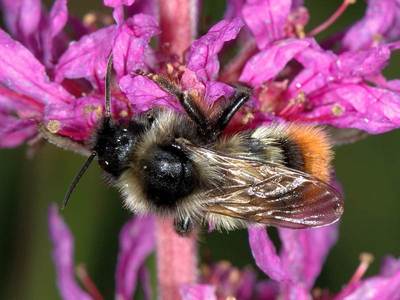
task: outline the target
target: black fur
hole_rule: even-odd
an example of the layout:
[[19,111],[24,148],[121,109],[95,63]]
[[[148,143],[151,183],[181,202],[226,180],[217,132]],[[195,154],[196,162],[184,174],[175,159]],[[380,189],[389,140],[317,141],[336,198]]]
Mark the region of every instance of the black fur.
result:
[[175,231],[182,236],[187,236],[193,229],[193,224],[192,220],[188,217],[184,217],[186,218],[176,218],[174,219],[174,223]]
[[283,151],[284,158],[285,158],[284,162],[285,166],[289,167],[290,168],[302,171],[304,171],[304,160],[301,149],[299,147],[296,143],[286,138],[282,138],[277,141],[278,144],[279,142],[280,147]]
[[266,147],[264,143],[258,139],[253,138],[249,137],[246,142],[246,147],[247,147],[249,152],[254,154],[254,157],[257,157],[263,160],[268,158],[265,157],[265,147]]
[[126,124],[115,124],[110,118],[104,118],[97,132],[93,149],[97,154],[99,163],[103,170],[112,175],[115,179],[119,177],[123,171],[128,168],[130,155],[135,144],[140,136],[146,129],[146,125],[132,120]]
[[142,176],[144,191],[149,200],[153,202],[157,207],[174,208],[180,199],[188,195],[194,190],[197,185],[196,179],[197,175],[192,163],[185,154],[178,148],[171,145],[159,146],[158,144],[144,160],[140,161],[140,165]]

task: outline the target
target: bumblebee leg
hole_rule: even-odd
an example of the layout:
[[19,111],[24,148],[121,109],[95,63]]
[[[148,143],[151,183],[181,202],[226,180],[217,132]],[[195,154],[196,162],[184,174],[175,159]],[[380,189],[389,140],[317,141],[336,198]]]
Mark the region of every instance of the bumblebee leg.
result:
[[176,217],[174,220],[174,225],[176,233],[182,236],[186,236],[190,234],[193,229],[193,224],[192,220],[188,217],[180,218]]
[[245,87],[241,86],[239,86],[236,90],[235,94],[234,94],[230,100],[230,103],[223,109],[221,114],[217,120],[215,124],[215,129],[218,133],[219,132],[223,131],[237,111],[249,100],[251,93],[249,89]]
[[90,156],[92,152],[81,144],[74,142],[71,140],[67,138],[56,135],[52,133],[47,129],[45,125],[41,123],[41,124],[38,125],[38,130],[40,134],[40,136],[46,140],[50,143],[55,145],[66,150],[68,150],[79,154],[88,157]]
[[164,90],[177,98],[184,109],[188,115],[199,127],[203,135],[208,135],[211,129],[210,123],[207,118],[204,114],[191,95],[187,92],[181,90],[178,86],[168,79],[163,76],[153,73],[146,72],[138,70],[139,71],[134,72],[139,75],[145,76],[156,83],[158,85]]

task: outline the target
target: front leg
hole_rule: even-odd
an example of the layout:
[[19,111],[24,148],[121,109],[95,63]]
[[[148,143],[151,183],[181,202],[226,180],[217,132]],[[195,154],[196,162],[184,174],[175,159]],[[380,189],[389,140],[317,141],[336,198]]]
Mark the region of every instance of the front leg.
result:
[[222,111],[215,123],[215,132],[219,133],[222,132],[239,109],[249,100],[251,93],[250,89],[246,87],[238,86],[236,90],[234,95],[230,99],[230,101]]
[[161,88],[170,94],[176,97],[188,115],[196,124],[199,128],[202,134],[206,136],[210,134],[212,130],[211,125],[208,119],[202,110],[196,102],[192,95],[190,95],[187,91],[183,91],[173,82],[167,78],[161,75],[144,71],[138,70],[136,74],[147,77],[154,82]]

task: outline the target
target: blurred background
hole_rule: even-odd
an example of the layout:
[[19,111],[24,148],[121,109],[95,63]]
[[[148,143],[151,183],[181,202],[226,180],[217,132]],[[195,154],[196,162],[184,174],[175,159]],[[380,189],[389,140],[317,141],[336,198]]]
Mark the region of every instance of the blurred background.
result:
[[[60,202],[71,180],[83,162],[83,158],[46,144],[32,159],[27,159],[26,148],[0,149],[0,299],[58,299],[47,225],[47,213],[51,202]],[[346,208],[341,224],[339,240],[329,256],[317,283],[319,287],[337,290],[348,281],[358,264],[360,252],[370,252],[376,259],[366,275],[376,274],[382,258],[387,254],[400,255],[400,184],[399,180],[400,162],[400,130],[379,136],[371,136],[354,144],[342,146],[336,149],[335,166],[338,178],[344,187]],[[92,278],[107,299],[113,298],[114,278],[119,230],[130,216],[122,207],[118,192],[104,185],[98,166],[93,165],[80,184],[63,214],[75,237],[75,262],[84,262]],[[248,245],[246,230],[225,234],[213,233],[200,236],[201,257],[211,261],[228,260],[240,267],[254,265]],[[305,3],[310,10],[311,20],[307,32],[327,18],[343,2],[338,0],[310,0]],[[322,34],[320,38],[347,26],[363,15],[366,4],[362,1],[356,1],[332,27]],[[70,14],[81,17],[90,11],[102,9],[106,13],[111,14],[111,10],[102,8],[101,1],[85,1],[69,0]],[[204,1],[205,16],[201,24],[212,24],[223,15],[225,1]],[[400,58],[395,56],[384,73],[391,78],[399,78]]]

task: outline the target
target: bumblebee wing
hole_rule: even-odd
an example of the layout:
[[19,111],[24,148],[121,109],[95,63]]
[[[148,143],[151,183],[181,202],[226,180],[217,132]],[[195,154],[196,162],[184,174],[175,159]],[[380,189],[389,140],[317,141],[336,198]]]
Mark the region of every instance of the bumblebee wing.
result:
[[251,160],[246,157],[231,157],[202,147],[186,144],[191,154],[197,159],[207,160],[217,171],[222,177],[223,186],[213,188],[201,196],[204,201],[207,212],[241,219],[247,221],[291,228],[302,228],[323,226],[336,222],[343,213],[343,198],[333,187],[309,174],[286,167],[282,165],[273,163]]

